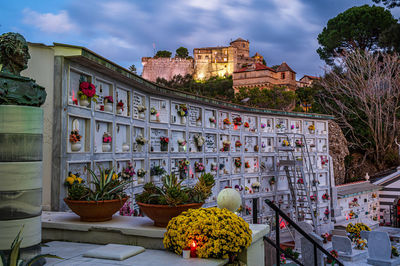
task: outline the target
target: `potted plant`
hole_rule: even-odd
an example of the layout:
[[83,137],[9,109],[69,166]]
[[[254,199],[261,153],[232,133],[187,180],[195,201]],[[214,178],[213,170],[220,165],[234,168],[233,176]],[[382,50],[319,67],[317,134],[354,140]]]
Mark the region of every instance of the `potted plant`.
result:
[[122,100],[120,100],[117,104],[117,114],[122,114],[124,110],[124,104]]
[[178,111],[177,112],[181,119],[181,124],[186,124],[186,118],[188,114],[188,109],[186,104],[180,104],[178,108]]
[[81,135],[80,135],[78,130],[72,130],[69,137],[69,141],[71,142],[71,151],[76,152],[80,151],[81,149],[81,142],[80,144],[81,139]]
[[113,214],[117,212],[124,204],[128,198],[124,191],[124,189],[134,180],[130,179],[120,179],[113,169],[103,169],[99,166],[99,175],[88,169],[92,179],[91,185],[85,185],[84,181],[75,175],[70,174],[67,178],[65,182],[68,188],[67,197],[63,199],[70,209],[79,216],[82,221],[97,222],[111,220]]
[[102,140],[103,138],[102,151],[105,152],[110,152],[111,150],[111,145],[112,139],[111,135],[107,132],[104,132],[103,136]]
[[168,137],[160,137],[160,141],[161,147],[160,146],[161,151],[168,151],[168,147],[169,139]]
[[139,115],[139,119],[145,119],[145,112],[147,108],[143,105],[139,105],[138,104],[137,109]]
[[105,96],[104,99],[104,111],[111,112],[113,112],[113,102],[114,104],[113,97],[111,96]]
[[98,97],[96,94],[96,89],[94,85],[92,83],[84,81],[81,81],[79,87],[78,95],[79,97],[79,105],[85,107],[89,106],[91,100],[96,102],[96,98]]
[[140,194],[135,195],[136,201],[143,213],[153,220],[155,226],[166,227],[169,221],[174,217],[191,208],[200,208],[208,197],[212,194],[212,188],[215,183],[214,176],[208,173],[204,173],[199,178],[194,187],[187,187],[181,184],[183,180],[179,181],[177,177],[173,174],[167,175],[163,177],[163,183],[161,187],[155,186],[152,182],[145,184],[144,191]]

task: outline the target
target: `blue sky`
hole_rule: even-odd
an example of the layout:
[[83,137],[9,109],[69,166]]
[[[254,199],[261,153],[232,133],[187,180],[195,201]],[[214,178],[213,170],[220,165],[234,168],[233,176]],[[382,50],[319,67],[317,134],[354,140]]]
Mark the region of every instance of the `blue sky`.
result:
[[[141,73],[141,56],[153,56],[153,42],[156,46],[156,50],[167,50],[174,51],[181,46],[187,47],[191,54],[194,47],[217,46],[228,45],[231,39],[241,37],[250,41],[250,54],[258,52],[264,56],[269,66],[286,62],[297,72],[297,78],[301,78],[304,74],[318,75],[323,73],[324,62],[320,60],[316,52],[318,46],[317,37],[329,19],[351,7],[366,4],[372,4],[372,0],[222,0],[139,0],[133,1],[113,0],[94,0],[18,1],[0,0],[0,33],[14,31],[23,34],[28,41],[49,44],[56,42],[84,46],[109,59],[125,67],[135,64]],[[395,18],[399,18],[400,10],[396,8],[391,11]]]

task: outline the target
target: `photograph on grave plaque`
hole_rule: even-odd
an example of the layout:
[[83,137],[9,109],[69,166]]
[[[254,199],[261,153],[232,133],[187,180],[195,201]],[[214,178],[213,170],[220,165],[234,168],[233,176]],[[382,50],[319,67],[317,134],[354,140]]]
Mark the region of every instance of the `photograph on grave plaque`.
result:
[[146,109],[147,111],[146,103],[145,99],[146,99],[144,95],[140,94],[135,91],[134,93],[133,91],[133,107],[132,111],[133,117],[134,119],[138,119],[145,120],[146,116]]
[[149,141],[150,139],[150,152],[168,152],[169,140],[168,130],[166,129],[161,129],[151,128],[149,132],[150,134]]
[[133,142],[134,140],[133,146],[133,150],[136,152],[144,152],[146,143],[148,143],[148,139],[145,138],[144,128],[135,126],[134,128],[133,126]]
[[205,109],[205,121],[204,119],[205,126],[206,128],[210,128],[215,129],[217,124],[217,120],[216,112],[215,110]]
[[207,133],[205,133],[205,137],[204,152],[208,153],[213,152],[217,152],[217,134]]
[[189,126],[194,127],[192,126],[201,127],[202,125],[202,108],[198,107],[197,107],[190,105],[189,108],[188,121],[189,119]]
[[96,120],[95,122],[94,141],[94,152],[97,153],[101,153],[112,152],[112,148],[113,138],[112,136],[113,128],[112,122]]
[[104,80],[102,79],[96,78],[96,92],[98,96],[96,105],[95,106],[95,110],[98,111],[108,112],[112,113],[114,109],[114,104],[113,87],[112,83]]
[[169,101],[160,99],[152,98],[150,98],[150,112],[149,110],[150,116],[150,122],[167,123],[169,122]]
[[118,153],[126,153],[130,152],[130,125],[128,124],[116,124],[116,129],[115,148],[115,152]]
[[130,93],[128,90],[120,88],[117,87],[116,94],[116,113],[117,115],[126,116],[130,116],[130,108],[131,110],[130,103]]
[[88,118],[72,116],[68,115],[68,129],[69,133],[68,138],[67,152],[90,152],[90,119]]

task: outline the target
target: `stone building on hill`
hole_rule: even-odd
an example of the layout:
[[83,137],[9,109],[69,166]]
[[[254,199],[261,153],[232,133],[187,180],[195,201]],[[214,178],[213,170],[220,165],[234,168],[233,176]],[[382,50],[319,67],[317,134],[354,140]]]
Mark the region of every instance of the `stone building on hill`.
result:
[[297,87],[308,87],[312,85],[312,83],[320,79],[319,77],[312,76],[308,75],[304,75],[297,83]]
[[233,73],[233,88],[237,91],[241,87],[245,87],[249,88],[253,87],[264,88],[272,88],[275,86],[284,86],[291,90],[296,90],[296,72],[289,67],[285,61],[280,66],[275,69],[266,66],[258,62],[253,64],[248,65],[238,70]]
[[143,57],[142,60],[143,68],[142,77],[148,80],[155,82],[159,78],[163,78],[167,80],[171,80],[174,75],[179,75],[184,76],[187,74],[193,75],[194,69],[194,60],[191,58],[186,59],[182,58],[161,58]]

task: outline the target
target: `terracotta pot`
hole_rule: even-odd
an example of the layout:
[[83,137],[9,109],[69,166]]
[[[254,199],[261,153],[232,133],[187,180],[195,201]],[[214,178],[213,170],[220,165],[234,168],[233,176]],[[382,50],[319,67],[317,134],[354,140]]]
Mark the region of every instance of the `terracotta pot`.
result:
[[154,221],[154,225],[160,227],[166,227],[171,219],[179,215],[184,211],[191,209],[197,209],[201,207],[204,203],[194,203],[175,206],[163,205],[148,204],[137,202],[137,203],[142,211],[144,213],[151,219]]
[[65,202],[72,211],[79,216],[81,221],[94,222],[98,222],[107,221],[112,219],[112,215],[122,208],[122,207],[129,197],[121,199],[108,200],[100,201],[89,201],[71,200],[64,198]]

